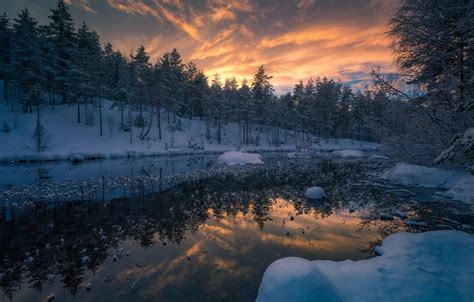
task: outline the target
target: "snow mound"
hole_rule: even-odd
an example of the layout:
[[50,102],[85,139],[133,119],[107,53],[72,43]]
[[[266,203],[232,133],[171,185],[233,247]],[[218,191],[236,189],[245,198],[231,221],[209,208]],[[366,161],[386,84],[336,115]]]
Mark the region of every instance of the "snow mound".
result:
[[362,151],[356,150],[341,150],[337,151],[333,151],[332,153],[333,155],[345,158],[359,158],[364,156],[364,154]]
[[223,164],[232,165],[230,166],[237,165],[243,165],[250,164],[254,165],[259,164],[263,164],[263,161],[261,155],[257,154],[246,153],[241,151],[229,151],[221,155],[218,159],[218,163]]
[[390,160],[390,158],[386,156],[380,155],[373,155],[368,158],[371,161],[383,161]]
[[257,301],[412,301],[471,301],[474,296],[474,236],[463,232],[455,231],[436,231],[416,234],[410,233],[398,233],[388,236],[377,249],[381,256],[366,260],[356,261],[347,260],[342,262],[324,261],[312,261],[291,257],[278,260],[269,266],[266,271],[259,289]]
[[460,201],[472,204],[474,204],[474,175],[466,175],[466,176],[459,178],[457,182],[455,182],[453,186],[448,191],[444,193],[444,196],[451,198],[454,200]]
[[322,198],[326,196],[324,189],[320,187],[311,187],[306,190],[305,195],[307,198],[317,200]]
[[295,257],[289,257],[275,261],[266,271],[262,283],[260,286],[257,301],[338,301],[342,301],[338,296],[337,290],[333,287],[321,271],[310,261]]
[[407,164],[405,163],[398,163],[395,167],[387,171],[383,174],[382,178],[396,184],[413,187],[437,188],[450,189],[459,178],[461,175],[457,173],[447,171],[439,169]]
[[287,156],[288,159],[308,159],[312,157],[306,152],[290,152],[292,153],[288,153]]

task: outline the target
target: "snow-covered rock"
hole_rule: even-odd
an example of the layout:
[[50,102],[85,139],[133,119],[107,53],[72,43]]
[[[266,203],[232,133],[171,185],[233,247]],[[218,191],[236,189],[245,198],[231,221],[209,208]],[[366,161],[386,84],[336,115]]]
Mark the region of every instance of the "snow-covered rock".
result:
[[386,213],[380,213],[380,219],[383,220],[393,220],[394,218],[394,216],[390,214]]
[[406,213],[402,211],[398,210],[395,210],[393,214],[401,218],[406,218],[408,217]]
[[364,152],[357,150],[340,150],[338,151],[333,151],[332,153],[333,155],[345,158],[359,158],[364,156]]
[[390,158],[386,156],[380,155],[373,155],[368,158],[369,161],[385,161],[390,160]]
[[474,204],[474,175],[467,175],[458,179],[448,191],[444,193],[444,196],[451,198],[455,200],[464,202]]
[[382,178],[396,184],[407,186],[418,187],[448,189],[448,191],[439,193],[439,195],[467,203],[474,204],[474,175],[469,175],[433,168],[402,163],[398,163],[395,167],[387,171],[383,174]]
[[84,162],[85,159],[84,156],[80,155],[75,154],[77,155],[72,155],[69,160],[72,162],[76,163],[80,163]]
[[247,153],[240,151],[229,151],[221,155],[218,159],[218,163],[223,164],[232,165],[230,166],[237,165],[243,165],[250,164],[254,165],[259,164],[263,164],[263,161],[261,155],[257,154]]
[[443,170],[440,169],[402,163],[398,163],[395,167],[387,171],[383,174],[382,178],[396,184],[414,187],[437,188],[450,189],[459,178],[461,175],[457,173]]
[[288,153],[287,156],[288,159],[307,159],[312,157],[306,152],[290,152],[292,153]]
[[325,197],[326,197],[326,195],[324,189],[320,187],[314,186],[316,187],[311,187],[307,189],[305,193],[305,197],[315,200],[321,199]]
[[292,257],[281,259],[271,264],[266,271],[259,289],[257,301],[368,301],[415,301],[419,302],[444,301],[471,301],[474,294],[473,278],[474,274],[474,236],[463,232],[447,230],[421,233],[398,233],[388,236],[377,249],[381,256],[366,260],[337,262],[320,260],[312,261]]

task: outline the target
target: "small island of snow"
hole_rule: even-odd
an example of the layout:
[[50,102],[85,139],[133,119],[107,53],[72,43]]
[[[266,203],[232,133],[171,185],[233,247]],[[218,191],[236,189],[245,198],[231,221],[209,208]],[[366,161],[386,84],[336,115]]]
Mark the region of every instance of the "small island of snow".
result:
[[324,189],[316,186],[317,187],[311,187],[306,190],[305,195],[307,198],[315,200],[321,199],[326,196]]
[[218,159],[218,163],[221,164],[226,164],[231,166],[238,165],[243,165],[250,164],[252,165],[263,164],[263,162],[262,158],[260,154],[255,154],[247,153],[240,151],[229,151],[221,155]]
[[359,158],[364,156],[364,152],[357,150],[341,150],[337,151],[333,151],[333,155],[345,158]]

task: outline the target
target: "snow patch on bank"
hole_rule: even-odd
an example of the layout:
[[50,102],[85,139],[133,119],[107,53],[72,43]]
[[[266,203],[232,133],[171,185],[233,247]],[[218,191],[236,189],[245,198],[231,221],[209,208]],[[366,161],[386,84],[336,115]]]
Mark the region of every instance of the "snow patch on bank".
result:
[[433,168],[402,163],[398,163],[395,167],[385,172],[382,176],[382,178],[396,184],[413,187],[435,188],[449,190],[440,195],[459,201],[474,204],[474,175],[469,175]]
[[226,164],[231,166],[238,165],[243,165],[250,164],[252,165],[263,164],[263,161],[261,155],[257,154],[246,153],[241,151],[229,151],[221,155],[218,159],[218,163],[221,164]]
[[380,150],[382,145],[372,142],[367,142],[348,139],[321,139],[320,142],[311,146],[311,150],[318,151],[331,151],[350,150],[371,151]]
[[344,158],[359,158],[364,156],[364,152],[357,150],[341,150],[339,151],[333,151],[333,155],[338,156]]
[[260,286],[257,301],[412,301],[472,301],[474,294],[474,236],[469,234],[457,231],[436,231],[417,234],[407,233],[399,233],[388,236],[377,250],[382,256],[366,260],[356,261],[347,260],[342,262],[324,261],[311,261],[293,257],[281,259],[273,263],[267,268]]
[[439,169],[403,163],[399,163],[394,167],[383,174],[382,178],[396,184],[413,187],[437,188],[450,189],[459,178],[460,174]]
[[467,175],[458,179],[454,184],[448,191],[444,193],[444,196],[451,198],[454,200],[460,201],[472,204],[474,204],[474,175]]

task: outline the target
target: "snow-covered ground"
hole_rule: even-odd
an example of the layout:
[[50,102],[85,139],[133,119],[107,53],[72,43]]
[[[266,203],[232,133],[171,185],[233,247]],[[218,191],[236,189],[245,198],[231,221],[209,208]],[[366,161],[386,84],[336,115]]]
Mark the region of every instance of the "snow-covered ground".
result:
[[399,233],[388,236],[376,250],[381,256],[366,260],[356,261],[347,260],[342,262],[324,261],[312,261],[291,257],[278,260],[267,268],[260,286],[257,301],[326,301],[415,301],[419,302],[446,301],[462,301],[471,302],[474,298],[474,236],[469,234],[457,231],[435,231],[417,234]]
[[358,141],[347,139],[322,139],[317,143],[312,145],[310,149],[317,151],[333,151],[348,150],[371,151],[375,151],[381,148],[380,144],[368,142]]
[[[300,146],[309,144],[312,150],[320,150],[329,151],[342,149],[365,150],[373,150],[379,148],[379,144],[343,139],[319,139],[315,137],[310,137],[310,141],[304,141],[302,134],[284,130],[280,131],[281,144],[277,146],[270,144],[270,134],[265,131],[264,127],[254,126],[251,133],[251,140],[254,144],[242,145],[242,135],[238,124],[232,123],[222,126],[222,143],[218,144],[216,138],[217,129],[212,122],[186,119],[179,119],[180,129],[172,132],[167,122],[167,113],[162,111],[162,140],[158,139],[158,129],[155,118],[149,135],[144,141],[140,140],[141,127],[133,127],[132,133],[119,130],[121,122],[121,115],[118,107],[112,107],[112,103],[108,101],[103,101],[103,136],[99,136],[99,117],[96,108],[94,116],[94,126],[85,125],[85,111],[81,105],[81,124],[77,124],[77,106],[57,105],[55,110],[48,106],[41,109],[41,120],[45,127],[47,140],[47,149],[40,153],[36,152],[33,137],[36,121],[36,113],[11,113],[10,108],[4,103],[0,102],[0,162],[27,160],[62,160],[82,157],[87,158],[106,158],[184,154],[219,153],[241,149],[250,152],[282,151],[287,152],[293,152]],[[150,112],[144,112],[144,119],[150,118]],[[138,116],[138,112],[133,112],[132,120]],[[10,129],[9,133],[3,130],[5,127]],[[124,115],[127,120],[128,111]]]
[[398,163],[395,167],[387,171],[383,174],[382,178],[396,184],[412,187],[436,188],[443,189],[449,189],[443,195],[458,201],[474,204],[474,175],[470,175],[433,168],[403,163]]

